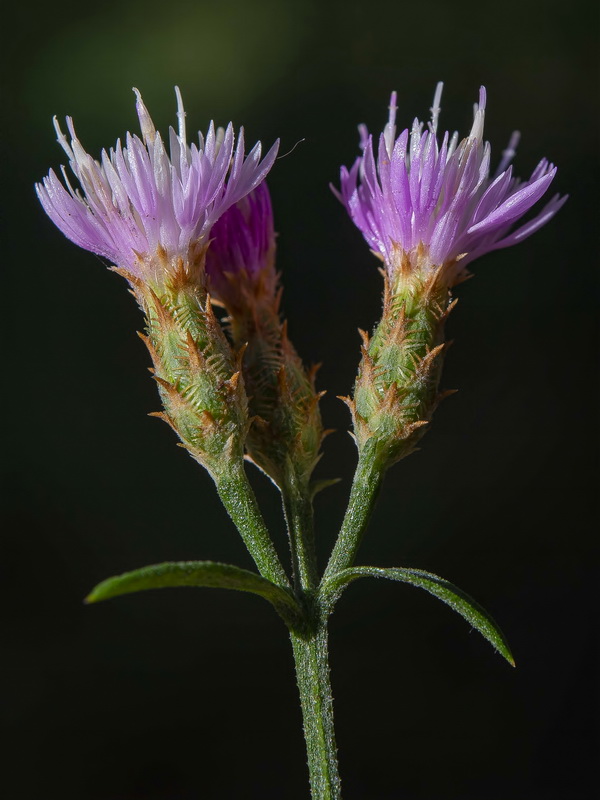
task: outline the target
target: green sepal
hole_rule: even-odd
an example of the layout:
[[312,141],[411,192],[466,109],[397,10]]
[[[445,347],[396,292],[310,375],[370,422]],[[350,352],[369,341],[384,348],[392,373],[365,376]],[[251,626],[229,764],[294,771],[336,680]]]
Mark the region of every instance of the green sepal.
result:
[[297,601],[290,592],[257,574],[233,565],[207,561],[187,561],[183,562],[169,562],[148,566],[107,579],[98,584],[85,599],[85,603],[93,603],[130,593],[152,589],[187,586],[231,589],[255,594],[263,597],[271,603],[290,628],[295,629],[302,628],[303,612]]
[[498,652],[514,667],[515,662],[506,639],[498,625],[487,611],[462,590],[440,577],[422,570],[405,568],[351,567],[335,574],[322,584],[321,592],[328,597],[332,606],[348,584],[361,577],[378,577],[411,584],[424,589],[448,605],[466,620],[487,639]]

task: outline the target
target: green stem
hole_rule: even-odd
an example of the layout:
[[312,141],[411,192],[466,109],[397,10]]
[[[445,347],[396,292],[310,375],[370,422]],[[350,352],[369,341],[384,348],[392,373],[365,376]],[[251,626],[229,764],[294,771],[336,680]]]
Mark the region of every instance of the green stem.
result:
[[242,460],[229,463],[223,474],[213,475],[219,495],[229,515],[236,526],[261,575],[277,585],[290,588],[290,582],[282,566],[273,544],[244,469]]
[[349,502],[339,535],[336,542],[323,577],[322,583],[338,572],[349,567],[353,564],[365,530],[374,507],[384,475],[384,472],[368,445],[360,453],[351,491]]
[[312,500],[310,496],[308,487],[301,486],[292,469],[289,469],[282,492],[282,501],[288,532],[293,569],[295,588],[301,591],[309,591],[318,585],[318,575],[315,548]]
[[306,741],[312,800],[341,800],[341,790],[337,759],[337,750],[335,741],[332,698],[329,676],[327,633],[326,621],[321,620],[312,634],[302,637],[292,632],[291,637],[303,717],[304,733]]

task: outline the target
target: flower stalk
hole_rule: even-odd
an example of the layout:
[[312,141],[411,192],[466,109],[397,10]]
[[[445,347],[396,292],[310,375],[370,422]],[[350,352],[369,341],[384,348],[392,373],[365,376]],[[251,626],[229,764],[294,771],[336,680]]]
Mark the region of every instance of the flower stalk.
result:
[[315,546],[314,525],[312,500],[308,489],[297,480],[294,470],[289,468],[286,475],[286,480],[282,492],[282,501],[290,545],[292,561],[292,566],[295,588],[300,593],[306,593],[310,596],[318,584],[319,580]]
[[292,632],[291,639],[295,663],[297,681],[301,703],[304,734],[306,742],[312,800],[339,800],[341,796],[341,785],[338,767],[328,655],[327,625],[326,620],[319,620],[308,636],[300,636]]
[[229,469],[215,478],[215,482],[219,496],[257,566],[261,574],[275,585],[286,588],[290,586],[289,580],[281,564],[244,469],[243,462],[239,460],[231,464]]
[[377,500],[385,473],[377,457],[377,445],[375,441],[367,444],[360,454],[352,485],[348,504],[341,528],[322,579],[321,585],[338,573],[353,565],[361,542]]

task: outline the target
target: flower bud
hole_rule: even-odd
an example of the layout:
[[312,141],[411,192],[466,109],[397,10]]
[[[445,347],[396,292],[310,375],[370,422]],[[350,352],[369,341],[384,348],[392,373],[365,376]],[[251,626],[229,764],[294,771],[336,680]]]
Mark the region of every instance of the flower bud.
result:
[[320,457],[319,450],[324,435],[318,403],[323,393],[318,393],[315,388],[316,367],[307,372],[287,334],[287,324],[280,321],[277,304],[262,309],[250,319],[245,320],[248,344],[244,357],[244,375],[250,399],[250,412],[254,417],[248,435],[246,445],[249,456],[280,488],[292,481],[297,481],[304,489],[308,489],[312,473]]
[[271,205],[267,187],[263,184],[223,215],[212,231],[213,239],[207,253],[206,270],[210,292],[227,308],[231,335],[235,346],[244,347],[243,372],[249,400],[251,423],[246,442],[247,455],[281,488],[291,481],[299,481],[303,488],[308,488],[311,474],[318,460],[323,433],[318,404],[321,395],[316,392],[314,384],[315,370],[307,372],[287,335],[287,325],[280,320],[280,293],[275,266],[275,238]]

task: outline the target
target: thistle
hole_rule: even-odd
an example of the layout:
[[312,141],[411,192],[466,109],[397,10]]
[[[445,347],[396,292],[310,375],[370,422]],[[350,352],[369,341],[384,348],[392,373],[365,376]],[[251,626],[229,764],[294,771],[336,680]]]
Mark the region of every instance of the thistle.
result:
[[459,142],[457,133],[443,135],[440,143],[437,132],[443,83],[437,84],[428,129],[417,119],[396,138],[396,92],[392,93],[387,124],[379,138],[375,158],[375,143],[364,125],[359,126],[362,154],[349,170],[342,166],[340,192],[334,190],[374,253],[383,261],[384,297],[382,318],[371,337],[362,331],[362,354],[353,399],[346,398],[352,414],[359,452],[370,446],[377,461],[383,469],[412,452],[443,395],[438,389],[443,357],[448,345],[444,340],[444,322],[454,305],[450,290],[469,276],[466,266],[483,254],[521,242],[553,217],[567,198],[556,195],[532,220],[513,230],[513,225],[545,194],[556,173],[556,168],[543,158],[525,182],[513,177],[511,163],[520,135],[514,132],[494,174],[490,175],[490,144],[483,141],[486,91],[481,87],[470,134]]

